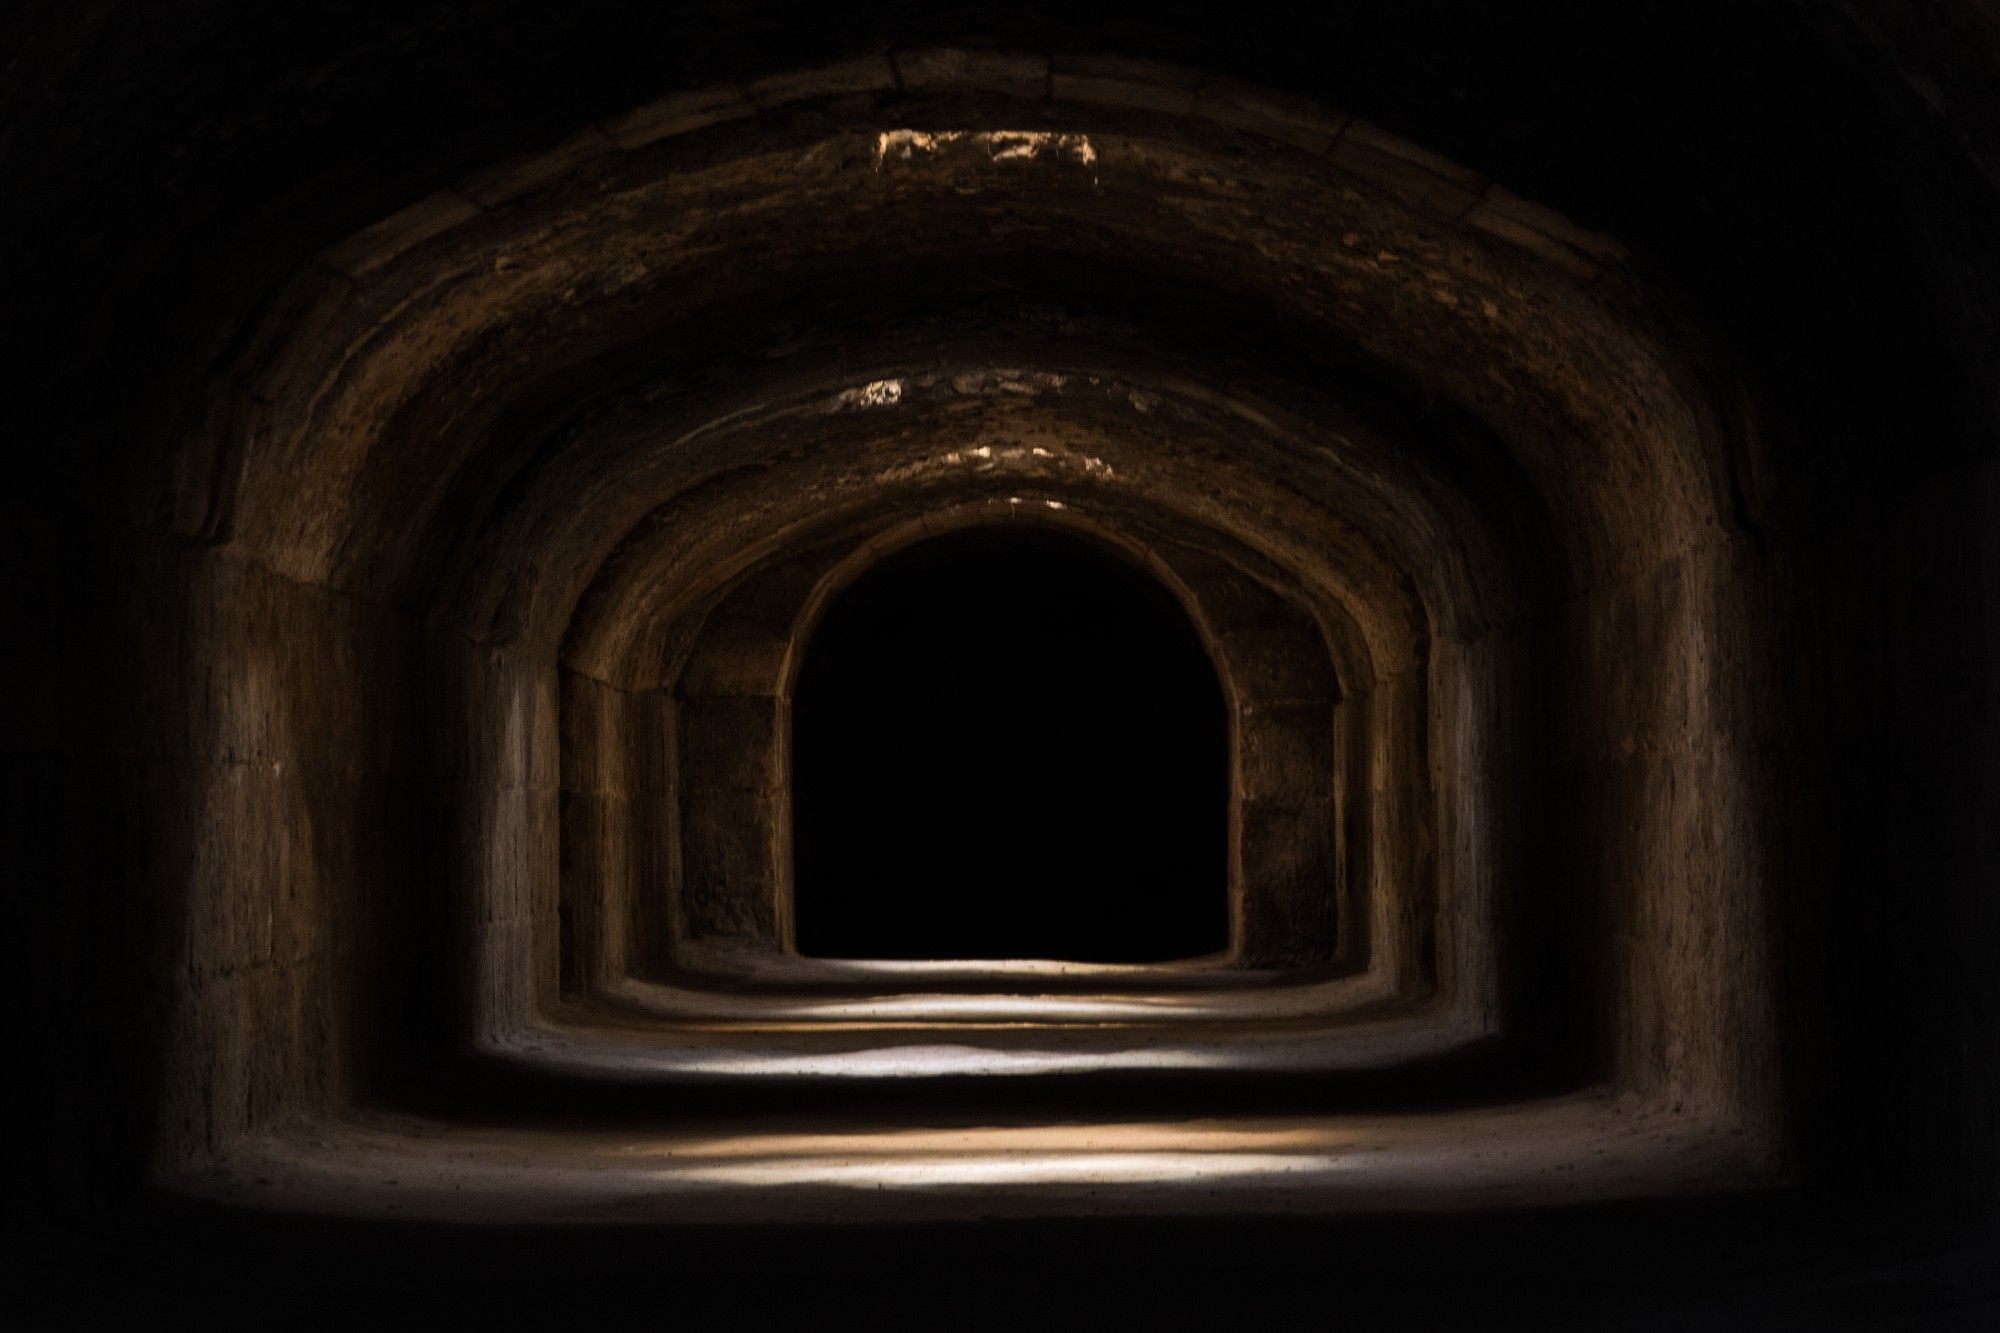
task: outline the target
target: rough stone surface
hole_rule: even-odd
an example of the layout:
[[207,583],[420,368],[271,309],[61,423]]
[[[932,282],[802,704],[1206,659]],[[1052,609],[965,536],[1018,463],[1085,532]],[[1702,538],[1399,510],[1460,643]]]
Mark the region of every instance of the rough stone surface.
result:
[[[1996,873],[2000,217],[1990,16],[1956,0],[1897,14],[1856,5],[1531,6],[1502,20],[1467,0],[1306,13],[1170,5],[1142,18],[1097,7],[496,5],[135,14],[87,1],[9,15],[0,250],[17,423],[7,491],[12,935],[32,1093],[10,1238],[91,1238],[190,1190],[219,1207],[183,1221],[191,1248],[223,1218],[344,1215],[328,1264],[405,1208],[429,1226],[789,1221],[1408,1211],[1426,1286],[1508,1247],[1491,1209],[1614,1209],[1668,1273],[1702,1268],[1672,1196],[1702,1196],[1772,1272],[1806,1216],[1857,1262],[1990,1234],[2000,1190]],[[836,556],[865,563],[905,528],[1027,511],[1094,524],[1194,605],[1237,692],[1237,956],[1160,972],[805,967],[785,957],[783,681]]]

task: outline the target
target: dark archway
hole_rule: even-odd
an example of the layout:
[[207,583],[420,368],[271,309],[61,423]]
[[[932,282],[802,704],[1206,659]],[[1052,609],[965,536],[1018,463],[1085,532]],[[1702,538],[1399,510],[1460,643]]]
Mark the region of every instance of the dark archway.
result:
[[1228,945],[1228,712],[1214,667],[1185,610],[1158,580],[1089,539],[1026,526],[969,530],[924,541],[889,556],[836,596],[807,646],[794,696],[792,761],[795,907],[799,952],[818,957],[929,958],[1047,958],[1107,962],[1159,961],[1218,952]]

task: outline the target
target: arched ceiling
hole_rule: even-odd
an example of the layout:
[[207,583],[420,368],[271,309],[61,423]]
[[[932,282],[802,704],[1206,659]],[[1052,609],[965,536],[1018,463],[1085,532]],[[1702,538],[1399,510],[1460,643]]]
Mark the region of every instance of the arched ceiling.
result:
[[[1523,605],[1714,541],[1729,522],[1731,444],[1685,351],[1661,342],[1665,306],[1616,266],[1621,248],[1435,155],[1331,109],[1135,61],[1069,67],[1042,57],[933,52],[938,82],[908,89],[896,61],[869,57],[737,91],[680,93],[582,134],[554,153],[479,173],[328,250],[273,307],[213,413],[216,491],[201,507],[216,535],[295,579],[442,616],[481,637],[570,643],[570,659],[608,677],[630,677],[609,659],[746,560],[841,512],[895,514],[1004,478],[1082,503],[1140,504],[1244,541],[1353,618],[1385,670],[1437,632],[1470,633]],[[1036,97],[1009,84],[1023,60],[1070,96]],[[580,628],[571,613],[602,569],[626,590],[599,589]]]

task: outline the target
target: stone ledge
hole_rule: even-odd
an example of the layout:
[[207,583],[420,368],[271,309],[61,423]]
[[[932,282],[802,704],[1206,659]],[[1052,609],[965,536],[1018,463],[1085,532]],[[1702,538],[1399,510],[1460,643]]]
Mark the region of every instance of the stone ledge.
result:
[[969,88],[1040,100],[1050,96],[1051,61],[1048,56],[967,50],[958,48],[924,48],[892,50],[890,58],[904,87],[912,89]]
[[1627,257],[1624,248],[1609,237],[1580,228],[1555,210],[1519,197],[1493,184],[1464,215],[1465,223],[1535,254],[1582,278],[1594,277],[1603,265],[1621,263]]
[[758,109],[742,88],[731,84],[669,95],[599,124],[597,128],[622,148],[634,149],[674,136],[726,121],[748,118]]
[[1104,57],[1085,58],[1057,56],[1052,64],[1051,91],[1055,100],[1072,100],[1180,115],[1193,114],[1201,77],[1198,72],[1142,60]]
[[1362,121],[1351,121],[1327,155],[1335,165],[1371,183],[1411,207],[1445,220],[1459,219],[1476,202],[1486,182],[1482,175]]
[[620,145],[599,129],[588,127],[547,152],[513,159],[475,173],[459,181],[458,192],[483,207],[492,207],[562,180],[591,163],[620,151]]
[[799,101],[894,91],[897,86],[897,71],[888,56],[872,56],[811,69],[780,72],[750,81],[746,86],[749,97],[761,110]]
[[1200,85],[1193,113],[1231,128],[1284,142],[1314,154],[1325,154],[1348,123],[1345,114],[1306,99],[1293,97],[1250,84],[1224,79],[1208,79]]
[[323,253],[324,264],[349,278],[359,278],[377,270],[405,252],[445,234],[482,214],[482,207],[458,192],[447,190],[432,195],[368,227]]

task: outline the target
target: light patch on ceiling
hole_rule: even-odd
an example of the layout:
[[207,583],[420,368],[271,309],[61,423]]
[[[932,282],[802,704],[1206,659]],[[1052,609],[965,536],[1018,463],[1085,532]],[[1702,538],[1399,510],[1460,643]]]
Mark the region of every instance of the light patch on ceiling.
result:
[[1098,161],[1098,152],[1087,134],[1024,130],[978,131],[897,129],[878,133],[875,151],[875,167],[878,171],[888,162],[909,162],[920,156],[931,156],[952,145],[963,143],[984,149],[989,159],[996,162],[1023,162],[1046,158],[1094,168]]
[[1041,446],[1001,445],[982,444],[948,451],[926,460],[884,469],[875,474],[877,483],[890,483],[965,469],[984,474],[1001,472],[1034,475],[1081,475],[1098,480],[1116,479],[1115,469],[1106,461],[1095,456],[1060,452]]
[[1060,391],[1068,385],[1070,377],[1057,372],[1010,369],[982,369],[955,373],[949,379],[951,390],[961,395],[1004,394],[1027,396]]
[[861,409],[894,405],[901,400],[904,389],[904,381],[892,378],[872,381],[857,388],[845,390],[835,396],[833,403],[833,410]]

